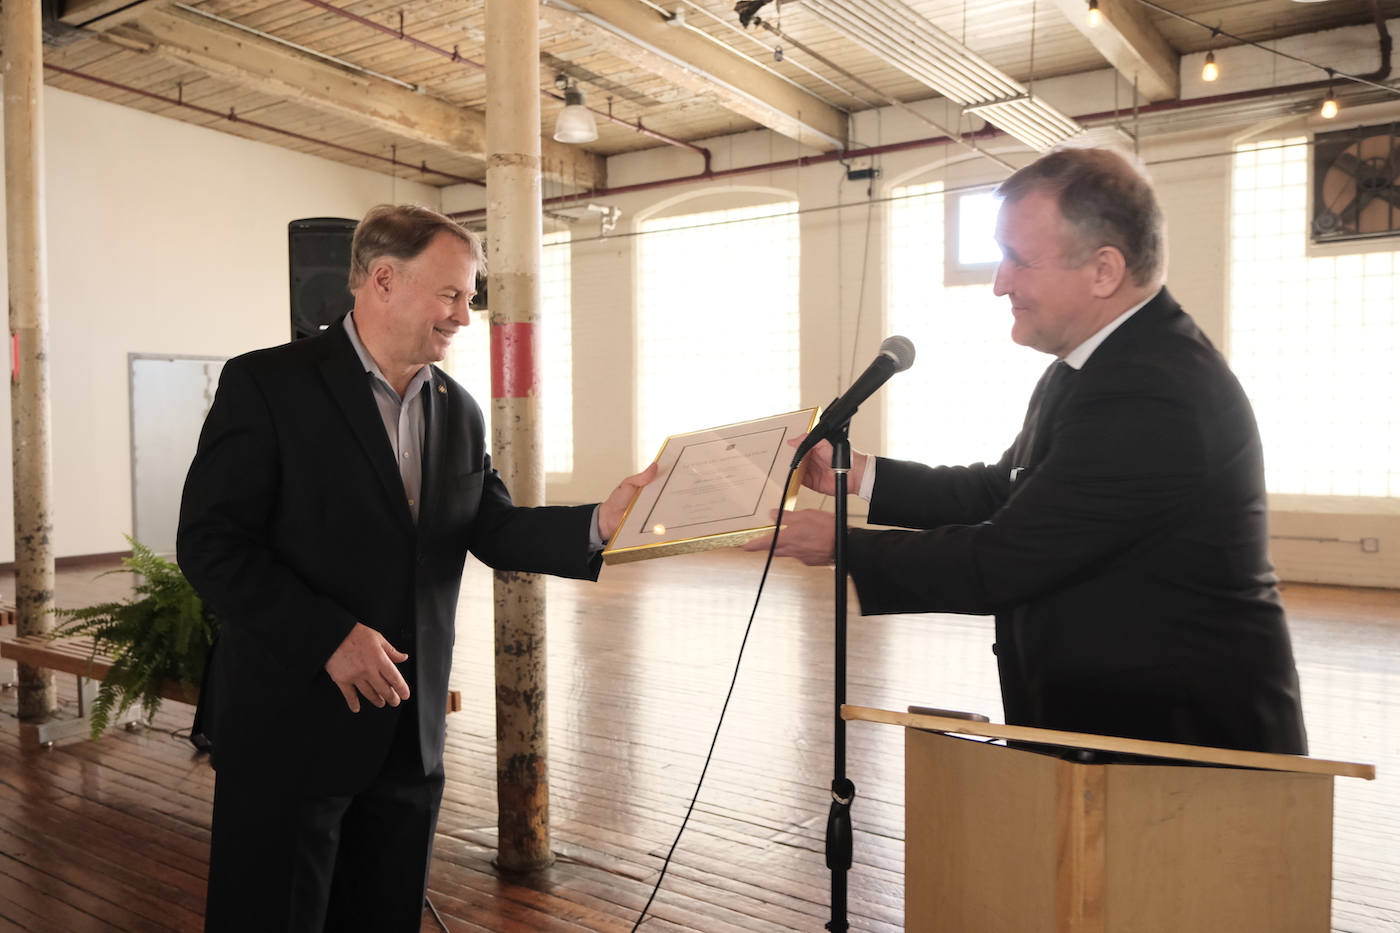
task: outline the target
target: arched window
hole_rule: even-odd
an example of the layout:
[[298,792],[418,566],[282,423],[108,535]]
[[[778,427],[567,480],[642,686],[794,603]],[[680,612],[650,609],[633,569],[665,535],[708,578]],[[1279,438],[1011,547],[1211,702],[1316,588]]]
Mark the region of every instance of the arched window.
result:
[[638,225],[637,399],[639,463],[651,462],[667,436],[776,414],[799,408],[799,227],[796,202],[787,201],[642,220]]

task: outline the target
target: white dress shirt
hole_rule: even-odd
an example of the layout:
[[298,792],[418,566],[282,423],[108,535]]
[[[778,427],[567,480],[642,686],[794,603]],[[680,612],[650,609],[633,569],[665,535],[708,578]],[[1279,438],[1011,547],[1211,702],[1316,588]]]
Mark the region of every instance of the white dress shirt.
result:
[[432,377],[432,366],[424,365],[411,378],[402,397],[389,383],[359,337],[351,312],[344,320],[346,332],[371,382],[371,388],[397,463],[408,504],[415,524],[418,520],[422,481],[422,460],[425,432],[424,404],[422,394]]

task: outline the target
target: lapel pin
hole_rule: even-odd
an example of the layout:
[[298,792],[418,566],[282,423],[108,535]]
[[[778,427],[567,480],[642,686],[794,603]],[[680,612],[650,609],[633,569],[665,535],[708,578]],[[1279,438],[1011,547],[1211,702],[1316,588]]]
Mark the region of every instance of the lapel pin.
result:
[[440,393],[446,394],[446,390],[445,385],[439,384],[437,388]]

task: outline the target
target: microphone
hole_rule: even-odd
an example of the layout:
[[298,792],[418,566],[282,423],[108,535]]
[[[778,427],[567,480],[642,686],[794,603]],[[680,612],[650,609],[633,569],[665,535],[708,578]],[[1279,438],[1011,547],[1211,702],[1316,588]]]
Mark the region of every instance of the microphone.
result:
[[912,366],[915,356],[914,344],[904,336],[890,336],[881,345],[879,355],[845,393],[827,408],[817,424],[798,448],[793,463],[794,468],[815,445],[846,424],[857,411],[860,405],[896,373],[906,370]]

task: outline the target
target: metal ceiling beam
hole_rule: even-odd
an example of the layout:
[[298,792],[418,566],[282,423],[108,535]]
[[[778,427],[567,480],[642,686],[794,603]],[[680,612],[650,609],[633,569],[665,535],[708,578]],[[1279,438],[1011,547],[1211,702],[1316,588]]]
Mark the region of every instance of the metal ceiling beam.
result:
[[1143,6],[1130,0],[1099,0],[1099,10],[1103,21],[1097,26],[1090,26],[1087,19],[1088,8],[1086,0],[1054,0],[1059,9],[1125,79],[1136,84],[1140,95],[1150,102],[1178,99],[1180,92],[1180,56],[1167,42],[1147,16]]
[[[134,23],[111,30],[104,38],[130,48],[150,52],[269,95],[301,103],[406,138],[484,162],[486,155],[484,115],[382,79],[341,67],[240,30],[180,11],[147,11]],[[546,138],[541,141],[546,173],[558,181],[591,189],[606,186],[605,160],[593,153]]]
[[632,62],[674,84],[711,99],[728,110],[821,151],[831,151],[845,146],[848,134],[847,115],[770,72],[739,53],[691,28],[672,24],[656,10],[636,0],[548,0],[541,8],[541,15],[549,25],[597,49]]

